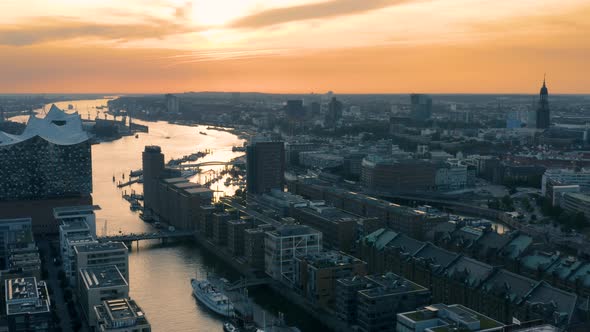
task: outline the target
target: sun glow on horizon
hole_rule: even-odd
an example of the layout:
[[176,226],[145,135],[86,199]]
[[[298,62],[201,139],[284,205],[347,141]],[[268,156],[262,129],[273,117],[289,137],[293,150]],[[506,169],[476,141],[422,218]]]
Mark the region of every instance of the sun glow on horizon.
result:
[[[450,90],[480,91],[517,88],[519,92],[527,91],[521,76],[544,71],[555,72],[564,80],[563,91],[577,91],[590,85],[587,72],[590,49],[587,37],[590,33],[590,4],[585,0],[496,0],[228,0],[89,0],[85,1],[57,0],[50,3],[44,0],[24,0],[0,2],[0,68],[0,89],[18,92],[28,86],[47,86],[47,91],[67,90],[140,91],[165,89],[158,83],[144,81],[149,77],[168,77],[177,89],[231,89],[237,82],[247,90],[273,89],[284,91],[318,89],[322,90],[339,89],[349,91],[405,91],[422,87],[442,92]],[[501,73],[520,73],[515,86],[503,79]],[[113,71],[101,71],[94,68],[99,65],[112,67]],[[100,79],[80,82],[88,74]],[[130,88],[110,90],[113,84]],[[468,79],[479,78],[476,84]]]

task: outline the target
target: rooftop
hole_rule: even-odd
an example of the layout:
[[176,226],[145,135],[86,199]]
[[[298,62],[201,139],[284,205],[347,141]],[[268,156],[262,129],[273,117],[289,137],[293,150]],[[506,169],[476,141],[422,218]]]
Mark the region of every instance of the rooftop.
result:
[[363,264],[363,261],[352,256],[345,254],[341,252],[331,250],[329,251],[322,251],[318,253],[313,253],[302,256],[298,259],[305,260],[312,266],[318,268],[324,268],[331,267],[344,266],[352,264]]
[[451,331],[457,331],[456,328],[465,328],[470,331],[499,331],[504,325],[501,323],[470,309],[461,305],[457,305],[433,304],[420,310],[398,314],[398,317],[402,317],[414,322],[432,321],[427,328],[425,325],[426,331],[440,332]]
[[187,179],[186,182],[183,182],[173,183],[172,186],[177,188],[182,189],[196,188],[201,187],[201,185],[197,183],[190,182],[189,183]]
[[6,311],[7,315],[48,313],[50,310],[50,302],[46,286],[44,281],[37,282],[36,278],[32,277],[24,278],[9,279],[5,281],[5,293]]
[[287,237],[294,236],[320,234],[322,233],[308,226],[302,225],[285,225],[275,230],[269,231],[267,232],[274,236]]
[[487,280],[482,287],[483,291],[499,295],[514,303],[520,303],[535,286],[537,285],[538,281],[513,273],[503,269],[500,269]]
[[208,194],[212,195],[213,193],[214,192],[210,189],[205,187],[192,187],[188,189],[185,189],[186,192],[190,194]]
[[102,323],[107,330],[113,328],[129,327],[149,324],[144,313],[134,300],[130,299],[115,299],[113,300],[106,300],[100,305],[95,307],[95,311],[97,314],[98,321]]
[[579,193],[567,193],[566,196],[569,196],[577,200],[590,204],[590,195]]
[[553,310],[553,316],[562,318],[568,321],[572,319],[578,300],[577,295],[554,287],[543,281],[542,280],[526,297],[526,302],[530,305],[550,305]]
[[439,266],[443,268],[447,266],[456,259],[459,255],[456,253],[451,252],[438,247],[430,243],[428,243],[425,245],[414,254],[414,259],[418,259],[427,261],[431,264]]
[[68,114],[63,111],[54,105],[52,105],[50,110],[44,118],[39,118],[35,115],[30,116],[26,127],[24,131],[21,135],[13,135],[0,131],[0,146],[5,146],[17,144],[36,137],[39,137],[44,140],[57,145],[75,145],[87,141],[89,137],[82,127],[82,121],[80,115],[76,113],[72,114]]
[[188,180],[183,177],[175,177],[177,178],[172,178],[162,179],[161,181],[167,184],[170,184],[181,183],[188,182],[186,181]]
[[527,235],[520,234],[507,244],[502,250],[501,254],[510,258],[515,259],[521,256],[525,251],[533,242],[533,238]]
[[392,273],[388,273],[381,275],[371,275],[365,277],[367,281],[376,285],[378,287],[375,287],[359,291],[359,295],[371,298],[381,297],[412,292],[419,292],[428,291],[428,289],[422,286],[412,282],[402,277]]
[[560,256],[558,252],[553,253],[553,252],[538,251],[526,256],[521,259],[522,265],[527,268],[531,270],[537,270],[541,269],[543,271],[547,270],[548,268],[559,260]]
[[123,250],[127,251],[128,249],[126,245],[122,242],[104,242],[102,243],[94,243],[76,246],[75,249],[76,252],[84,252],[82,253],[91,252],[95,252],[115,250]]
[[89,225],[85,222],[83,218],[74,218],[76,219],[68,220],[68,222],[62,223],[59,227],[62,231],[69,232],[80,231],[89,230]]
[[83,268],[79,270],[80,275],[87,289],[93,289],[109,287],[128,286],[127,282],[119,270],[114,264],[109,266],[99,267],[93,267]]
[[102,209],[97,205],[83,205],[81,206],[71,206],[57,207],[53,208],[53,214],[56,219],[66,218],[75,216],[79,217],[85,215],[90,215],[94,214],[94,211]]
[[304,207],[298,207],[297,209],[307,213],[319,216],[330,221],[337,222],[344,221],[357,220],[361,217],[337,208],[329,206],[308,206]]
[[493,268],[489,265],[474,259],[462,256],[451,265],[446,271],[447,276],[450,276],[462,280],[467,286],[476,287],[483,281],[493,272]]

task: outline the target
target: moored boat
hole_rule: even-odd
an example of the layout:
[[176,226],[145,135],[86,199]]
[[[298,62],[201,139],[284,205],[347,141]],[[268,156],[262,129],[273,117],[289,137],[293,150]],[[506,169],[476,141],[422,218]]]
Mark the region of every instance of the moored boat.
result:
[[234,309],[233,305],[228,297],[220,292],[207,280],[203,280],[191,279],[191,285],[193,289],[193,294],[197,299],[201,303],[206,306],[213,311],[220,315],[227,317],[232,317],[234,313]]

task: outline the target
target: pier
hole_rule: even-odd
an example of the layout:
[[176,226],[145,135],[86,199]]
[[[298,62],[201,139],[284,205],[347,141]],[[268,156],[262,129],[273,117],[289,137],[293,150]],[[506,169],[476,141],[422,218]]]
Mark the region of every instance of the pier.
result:
[[266,284],[271,282],[270,278],[242,279],[234,283],[229,283],[225,282],[221,279],[213,277],[207,279],[226,295],[232,302],[237,313],[243,317],[251,317],[252,321],[259,327],[266,331],[267,330],[278,332],[300,332],[296,327],[287,326],[281,313],[277,316],[267,311],[248,297],[247,287]]

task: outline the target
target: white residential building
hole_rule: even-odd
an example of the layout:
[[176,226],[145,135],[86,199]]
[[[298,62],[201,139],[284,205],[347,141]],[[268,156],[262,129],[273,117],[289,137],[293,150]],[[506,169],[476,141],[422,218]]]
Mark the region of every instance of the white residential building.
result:
[[265,272],[274,279],[290,285],[294,283],[294,271],[295,257],[320,252],[322,248],[322,233],[312,228],[302,225],[286,225],[278,229],[266,232],[265,239]]
[[579,185],[582,192],[590,191],[590,168],[584,168],[580,169],[548,169],[544,174],[542,178],[542,194],[545,196],[551,196],[551,191],[553,186],[574,185]]

